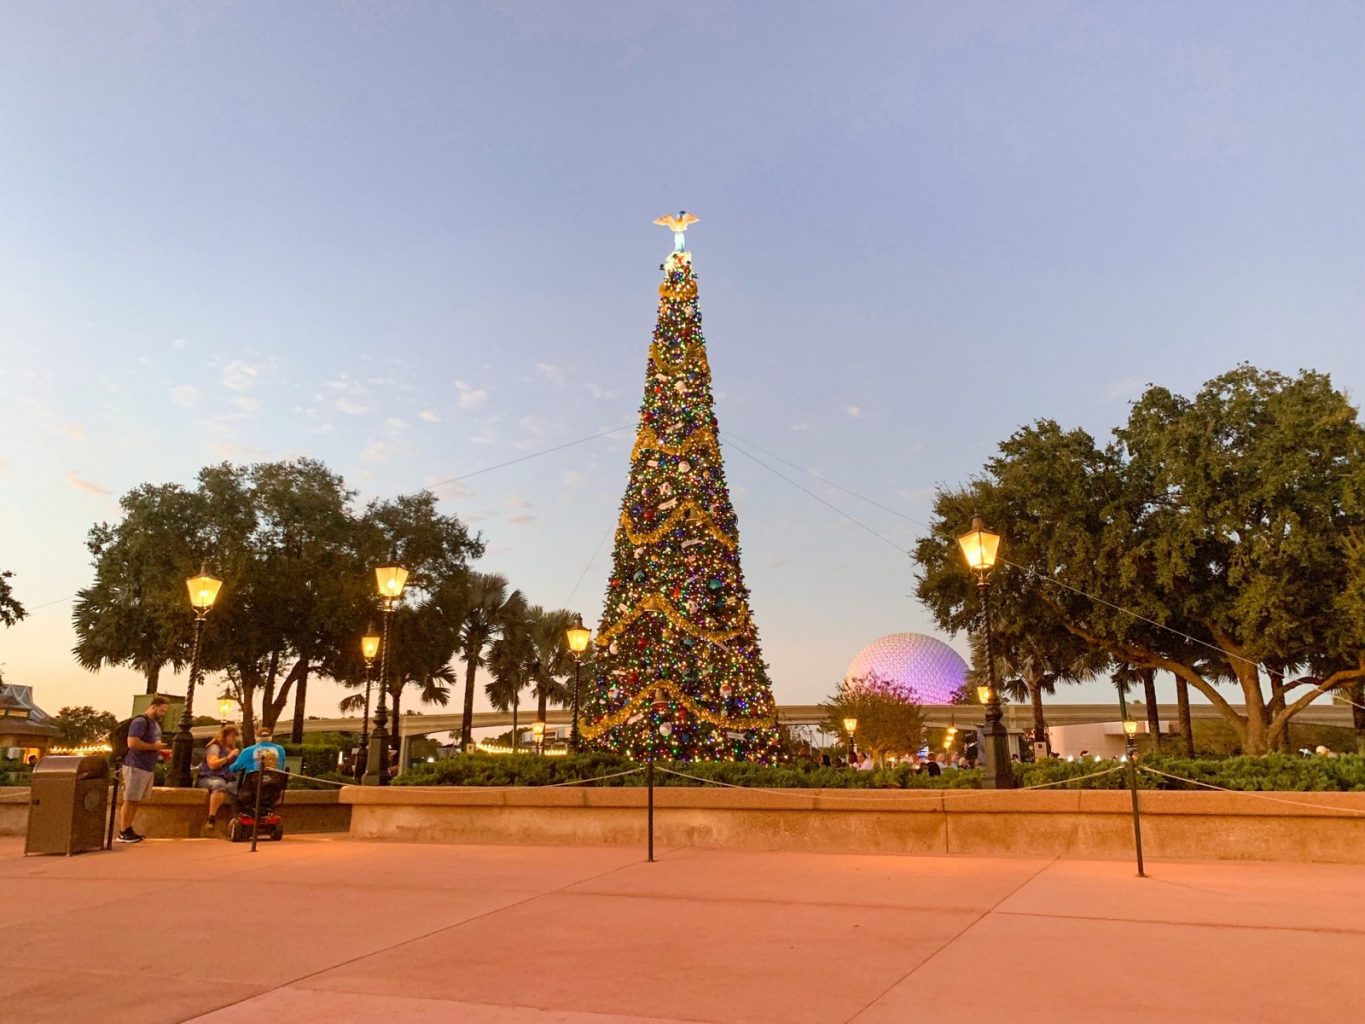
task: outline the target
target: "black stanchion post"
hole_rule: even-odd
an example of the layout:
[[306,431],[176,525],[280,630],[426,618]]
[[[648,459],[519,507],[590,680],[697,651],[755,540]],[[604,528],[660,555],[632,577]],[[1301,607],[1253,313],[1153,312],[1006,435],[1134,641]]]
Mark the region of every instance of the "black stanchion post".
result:
[[648,862],[654,862],[654,768],[653,753],[652,748],[646,769],[647,779],[647,826]]
[[1137,752],[1135,738],[1137,730],[1137,722],[1128,718],[1124,693],[1120,691],[1120,703],[1125,741],[1128,779],[1131,801],[1137,870],[1138,877],[1145,878],[1143,847],[1141,830],[1140,807],[1137,780],[1136,756]]
[[263,772],[258,769],[258,775],[256,796],[253,820],[251,853],[257,852],[257,847],[260,815],[261,799],[261,791],[263,787]]
[[112,849],[113,840],[115,829],[115,824],[119,811],[118,799],[120,790],[121,762],[116,761],[114,765],[112,795],[104,849],[108,850]]

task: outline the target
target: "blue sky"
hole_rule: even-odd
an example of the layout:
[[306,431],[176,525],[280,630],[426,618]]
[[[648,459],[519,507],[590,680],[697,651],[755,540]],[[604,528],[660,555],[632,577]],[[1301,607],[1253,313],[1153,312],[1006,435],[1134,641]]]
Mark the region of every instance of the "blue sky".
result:
[[[0,637],[6,680],[34,685],[44,706],[88,702],[122,711],[136,682],[128,673],[87,674],[70,661],[69,595],[90,579],[84,533],[140,481],[189,481],[202,464],[316,455],[369,497],[411,490],[635,420],[667,233],[649,221],[684,206],[703,218],[691,232],[722,428],[923,520],[934,485],[964,481],[1015,427],[1045,415],[1105,434],[1149,380],[1187,392],[1243,359],[1289,372],[1312,366],[1358,397],[1365,378],[1365,140],[1365,9],[1355,4],[288,4],[7,4],[0,15],[0,557],[33,615]],[[733,452],[728,463],[755,612],[780,702],[822,698],[863,644],[886,632],[932,628],[914,599],[909,559]],[[608,568],[610,528],[625,480],[631,430],[438,490],[490,543],[480,568],[504,572],[539,604],[576,606],[595,622]],[[906,548],[918,529],[806,479],[802,481]],[[332,709],[324,687],[309,710]]]

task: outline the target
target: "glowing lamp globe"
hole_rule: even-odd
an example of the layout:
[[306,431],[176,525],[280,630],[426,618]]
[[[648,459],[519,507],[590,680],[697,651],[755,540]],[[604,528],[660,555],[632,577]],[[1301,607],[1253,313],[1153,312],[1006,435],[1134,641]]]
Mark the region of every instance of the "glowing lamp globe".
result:
[[375,634],[372,625],[361,639],[361,648],[364,659],[371,662],[377,655],[379,651],[381,642],[380,636]]
[[1134,720],[1125,720],[1123,723],[1123,730],[1127,736],[1132,737],[1136,735],[1138,731],[1138,722]]
[[580,654],[586,650],[590,641],[591,633],[582,623],[581,615],[578,615],[574,626],[570,627],[567,631],[567,641],[570,651],[576,655]]
[[230,720],[236,717],[240,704],[231,694],[225,693],[218,700],[218,706],[219,718],[223,720]]
[[855,717],[843,718],[843,724],[846,731],[851,735],[855,733],[857,726],[859,720]]
[[199,574],[187,579],[186,583],[191,605],[198,611],[205,612],[212,607],[222,585],[222,581],[211,576],[202,570]]
[[396,565],[379,566],[375,570],[377,585],[380,596],[390,600],[398,599],[404,588],[408,574],[406,569]]
[[981,685],[976,688],[978,702],[983,705],[989,704],[991,699],[991,688],[987,685]]
[[971,529],[956,539],[970,569],[983,577],[990,572],[996,562],[1001,537],[985,529],[982,518],[978,515],[973,517]]
[[845,673],[845,680],[850,683],[875,677],[879,681],[905,693],[923,705],[949,705],[966,683],[967,665],[960,655],[944,642],[926,634],[904,632],[883,636],[864,647],[850,663]]

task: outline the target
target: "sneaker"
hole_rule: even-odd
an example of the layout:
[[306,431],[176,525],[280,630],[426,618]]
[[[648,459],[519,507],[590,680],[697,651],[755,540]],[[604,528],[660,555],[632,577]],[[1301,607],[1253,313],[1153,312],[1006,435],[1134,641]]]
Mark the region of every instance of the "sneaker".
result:
[[137,843],[143,841],[144,837],[136,832],[130,827],[125,829],[117,834],[116,841],[121,843],[130,844]]

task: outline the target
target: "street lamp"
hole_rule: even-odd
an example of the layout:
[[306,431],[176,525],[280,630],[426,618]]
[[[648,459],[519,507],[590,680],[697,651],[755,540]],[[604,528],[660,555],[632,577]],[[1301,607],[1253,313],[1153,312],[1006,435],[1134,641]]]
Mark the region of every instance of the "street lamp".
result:
[[854,742],[854,736],[859,720],[855,717],[847,717],[843,719],[843,725],[849,737],[849,756],[850,764],[852,764],[856,749]]
[[220,720],[226,723],[235,718],[240,708],[240,702],[230,693],[226,691],[218,698],[218,710]]
[[985,722],[982,734],[985,739],[984,749],[986,768],[984,783],[987,788],[1014,788],[1015,781],[1008,753],[1008,734],[1002,722],[1003,715],[996,678],[989,602],[990,574],[997,560],[1000,536],[985,529],[981,516],[974,514],[970,530],[956,538],[969,568],[977,577],[977,588],[981,598],[981,610],[985,642],[988,685],[978,687],[978,697],[986,707]]
[[384,613],[379,680],[378,702],[366,765],[364,784],[387,785],[388,744],[387,719],[387,688],[392,616],[397,602],[401,596],[408,576],[408,570],[395,564],[375,568],[376,581],[379,594],[384,603]]
[[191,759],[193,743],[191,732],[194,690],[198,677],[203,624],[218,595],[223,582],[207,574],[206,568],[201,568],[200,573],[186,580],[189,599],[195,614],[195,626],[189,677],[186,695],[176,734],[173,740],[170,770],[170,777],[174,786],[187,788],[191,786]]
[[574,659],[574,687],[572,697],[572,722],[570,740],[570,747],[573,753],[579,753],[579,716],[581,656],[590,642],[591,632],[583,625],[581,615],[577,615],[575,625],[567,629],[567,642]]
[[368,748],[370,736],[369,725],[373,662],[381,647],[381,637],[376,634],[371,622],[361,640],[361,650],[365,665],[365,689],[361,739],[354,768],[354,774],[358,783],[363,781],[368,760]]
[[543,755],[543,746],[546,724],[544,720],[537,720],[533,722],[532,731],[537,753]]

